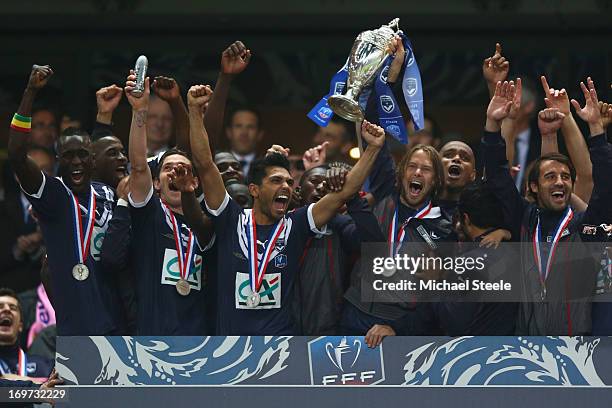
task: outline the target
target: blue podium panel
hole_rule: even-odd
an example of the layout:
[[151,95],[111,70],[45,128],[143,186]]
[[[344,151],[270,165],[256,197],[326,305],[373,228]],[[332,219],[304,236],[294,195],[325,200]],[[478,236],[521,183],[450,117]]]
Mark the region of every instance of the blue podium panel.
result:
[[374,349],[367,348],[363,337],[349,336],[304,337],[102,337],[59,337],[57,344],[56,367],[67,384],[136,386],[141,385],[256,385],[331,386],[353,385],[456,386],[582,386],[603,387],[612,386],[612,338],[582,337],[391,337],[385,339],[382,345]]

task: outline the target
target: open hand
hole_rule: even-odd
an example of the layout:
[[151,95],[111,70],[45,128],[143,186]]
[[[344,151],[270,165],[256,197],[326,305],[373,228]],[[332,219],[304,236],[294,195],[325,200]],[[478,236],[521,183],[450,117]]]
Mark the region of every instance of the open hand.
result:
[[251,53],[241,41],[236,41],[223,51],[221,61],[221,69],[222,73],[230,75],[235,75],[244,71],[250,62],[251,57]]
[[182,192],[189,193],[193,193],[197,189],[198,183],[198,179],[193,176],[192,168],[190,165],[182,164],[178,164],[168,175],[170,182],[171,186]]
[[515,90],[513,82],[503,81],[505,82],[497,82],[494,94],[487,109],[487,118],[499,122],[507,117],[513,104],[515,94]]
[[592,79],[588,76],[587,81],[588,89],[582,81],[580,84],[585,100],[585,106],[581,108],[579,103],[574,99],[570,100],[576,112],[581,119],[589,124],[590,127],[601,128],[601,132],[596,133],[603,133],[603,123],[597,95]]

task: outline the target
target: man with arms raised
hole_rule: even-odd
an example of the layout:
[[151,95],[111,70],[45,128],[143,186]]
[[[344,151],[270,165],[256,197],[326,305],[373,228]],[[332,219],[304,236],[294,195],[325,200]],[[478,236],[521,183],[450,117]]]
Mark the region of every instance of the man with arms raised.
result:
[[9,145],[9,156],[23,190],[27,194],[39,221],[48,252],[48,261],[55,301],[54,305],[57,316],[58,335],[102,335],[116,333],[122,324],[118,320],[116,295],[109,288],[106,280],[99,270],[99,262],[90,249],[99,235],[103,234],[112,215],[113,195],[108,187],[91,181],[93,158],[89,136],[83,133],[61,136],[58,145],[59,164],[58,173],[61,178],[55,178],[44,175],[26,154],[31,106],[37,91],[46,85],[53,72],[49,66],[39,66],[35,65],[17,113],[11,125]]
[[[132,72],[127,79],[125,91],[133,112],[129,144],[129,154],[131,166],[129,202],[132,208],[132,241],[131,264],[136,274],[136,290],[138,302],[137,331],[138,335],[201,335],[207,333],[204,308],[205,303],[204,280],[203,244],[209,241],[210,237],[196,236],[184,222],[181,201],[181,194],[170,182],[169,174],[178,166],[191,167],[191,161],[186,152],[176,149],[167,150],[161,157],[154,178],[147,162],[147,119],[149,96],[149,78],[145,79],[145,93],[139,98],[131,95],[136,77]],[[197,185],[197,178],[192,181]]]
[[300,256],[308,237],[318,233],[325,233],[327,223],[345,201],[359,190],[384,140],[384,130],[365,121],[362,125],[363,134],[369,145],[359,161],[348,175],[342,191],[330,193],[314,204],[286,213],[293,190],[293,180],[290,176],[288,160],[281,154],[273,153],[254,163],[250,171],[249,190],[254,199],[253,210],[244,210],[231,199],[225,190],[221,176],[214,163],[207,135],[202,122],[202,105],[207,102],[210,88],[202,86],[193,86],[188,93],[188,101],[191,129],[190,136],[194,158],[205,193],[205,204],[214,221],[220,253],[228,257],[219,267],[220,288],[224,290],[219,302],[219,329],[217,335],[278,335],[295,333],[294,323],[291,318],[291,299],[293,295],[293,286]]
[[[576,335],[589,333],[591,328],[590,305],[589,298],[595,283],[595,266],[586,261],[592,256],[581,243],[580,231],[583,224],[598,225],[612,221],[612,174],[609,170],[612,165],[612,146],[606,142],[594,84],[589,78],[588,87],[580,83],[587,103],[582,109],[576,101],[572,101],[578,115],[588,123],[591,136],[588,141],[593,171],[594,190],[586,212],[575,212],[569,205],[576,175],[573,165],[566,156],[556,153],[547,154],[537,159],[529,176],[529,188],[536,196],[536,203],[527,203],[516,189],[508,171],[508,164],[505,153],[505,143],[500,132],[502,120],[507,116],[514,97],[514,83],[498,82],[488,108],[483,144],[487,182],[515,223],[511,230],[520,232],[520,241],[530,243],[521,252],[521,270],[526,302],[520,305],[517,332],[521,334],[538,335]],[[557,108],[551,108],[557,111],[548,121],[552,123],[563,118]]]

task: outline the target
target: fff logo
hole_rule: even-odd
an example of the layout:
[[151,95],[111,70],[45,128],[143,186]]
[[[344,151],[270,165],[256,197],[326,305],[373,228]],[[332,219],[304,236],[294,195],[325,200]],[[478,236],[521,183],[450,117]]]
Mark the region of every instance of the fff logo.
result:
[[312,385],[366,385],[375,384],[385,379],[383,359],[382,346],[372,349],[368,348],[364,342],[364,338],[360,336],[324,336],[309,342],[308,346],[311,381]]

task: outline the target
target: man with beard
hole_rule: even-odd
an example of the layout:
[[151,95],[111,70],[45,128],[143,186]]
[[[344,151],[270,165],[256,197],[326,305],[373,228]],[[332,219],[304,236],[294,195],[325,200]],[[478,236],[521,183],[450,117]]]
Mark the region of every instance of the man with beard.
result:
[[[591,136],[588,141],[593,171],[594,190],[586,212],[574,212],[569,205],[576,174],[573,166],[566,156],[556,153],[547,154],[537,159],[529,176],[529,188],[535,194],[536,202],[528,203],[518,193],[508,171],[508,163],[505,156],[505,144],[500,132],[500,123],[508,115],[514,94],[514,83],[498,82],[488,108],[483,145],[487,178],[492,190],[515,222],[512,230],[520,231],[520,241],[532,243],[521,253],[521,269],[525,302],[521,303],[517,328],[517,333],[531,335],[579,335],[589,333],[591,329],[590,300],[594,288],[596,267],[593,263],[593,254],[583,245],[580,233],[582,224],[598,225],[612,221],[612,174],[609,170],[612,163],[612,146],[606,142],[596,94],[593,82],[588,78],[588,87],[580,83],[587,104],[582,109],[576,100],[571,100],[576,112],[589,126]],[[563,243],[565,248],[558,248],[558,243]]]
[[[410,251],[416,248],[433,248],[439,242],[456,240],[451,223],[434,204],[443,187],[444,169],[438,152],[431,146],[415,145],[400,161],[395,177],[397,188],[393,187],[389,169],[393,164],[389,153],[384,147],[378,161],[386,164],[378,167],[379,176],[372,176],[373,184],[372,192],[378,203],[371,218],[379,223],[379,229],[371,235],[372,228],[362,228],[363,218],[355,219],[356,225],[360,229],[362,242],[388,242],[389,252],[385,256],[394,256],[402,246]],[[362,298],[362,280],[360,265],[355,265],[351,279],[351,285],[345,295],[346,302],[341,323],[343,333],[359,335],[373,335],[383,325],[390,326],[400,320],[406,329],[405,335],[435,334],[429,305],[411,302],[396,303],[376,302]]]
[[[178,149],[170,149],[162,155],[153,178],[147,160],[147,113],[150,90],[148,77],[145,82],[145,92],[140,98],[130,94],[134,88],[136,77],[132,71],[126,82],[125,93],[133,111],[129,145],[129,154],[131,166],[129,201],[132,208],[132,247],[130,264],[135,272],[138,304],[137,331],[138,335],[201,335],[207,333],[204,284],[205,272],[203,256],[212,234],[206,236],[194,234],[191,228],[184,223],[181,194],[171,183],[170,176],[177,166],[192,167],[188,154]],[[197,186],[198,181],[195,177],[191,182]]]
[[202,123],[202,106],[206,103],[211,91],[207,86],[193,86],[188,93],[188,100],[191,128],[190,136],[194,158],[205,192],[205,202],[208,212],[212,215],[220,253],[229,255],[229,259],[219,264],[219,286],[223,295],[219,300],[219,321],[218,335],[273,335],[294,334],[296,330],[291,314],[293,287],[300,257],[308,238],[314,234],[326,233],[326,224],[336,213],[343,203],[360,189],[384,139],[384,130],[365,121],[362,125],[362,132],[369,145],[354,168],[348,175],[342,191],[329,193],[316,203],[287,213],[287,209],[293,190],[293,180],[290,176],[288,159],[281,154],[273,153],[252,164],[249,187],[254,203],[252,210],[243,210],[229,196],[225,190],[221,176],[213,161],[207,134]]
[[4,288],[0,288],[0,375],[11,374],[19,375],[21,377],[31,377],[36,380],[45,379],[50,375],[53,367],[53,362],[41,357],[28,355],[20,348],[18,343],[19,333],[23,330],[22,311],[19,301],[15,292],[10,289]]
[[94,243],[102,239],[112,213],[114,194],[108,186],[92,181],[93,157],[89,136],[84,133],[67,134],[61,137],[58,144],[59,178],[47,177],[26,154],[27,150],[31,107],[37,92],[46,85],[53,72],[49,66],[34,65],[20,105],[11,125],[9,144],[9,157],[23,189],[31,203],[40,225],[47,248],[49,269],[52,280],[59,335],[104,335],[116,333],[122,326],[118,316],[116,295],[110,289],[105,276],[99,270],[99,254]]
[[[491,231],[499,228],[503,218],[500,204],[494,195],[479,181],[463,187],[460,198],[455,207],[459,219],[458,234],[466,239],[462,243],[460,256],[466,259],[483,259],[484,269],[468,271],[461,275],[456,275],[452,271],[444,277],[450,281],[477,279],[488,282],[496,282],[502,279],[507,282],[511,281],[516,291],[513,265],[516,254],[509,247],[493,248],[485,247],[479,244]],[[495,293],[495,299],[482,293],[468,292],[457,296],[448,295],[431,305],[437,317],[439,326],[443,329],[445,335],[455,336],[462,335],[514,335],[517,312],[517,303],[499,301],[499,295]],[[396,330],[401,333],[408,331],[397,321],[392,325],[377,325],[366,335],[365,340],[369,347],[377,347],[386,336],[396,336]]]

